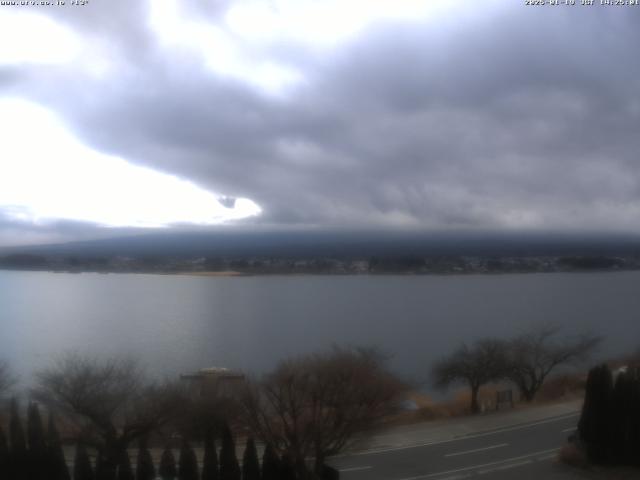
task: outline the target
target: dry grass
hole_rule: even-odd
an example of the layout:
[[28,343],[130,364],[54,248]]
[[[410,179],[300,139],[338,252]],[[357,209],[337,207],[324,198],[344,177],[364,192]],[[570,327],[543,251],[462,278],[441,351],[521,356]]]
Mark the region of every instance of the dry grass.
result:
[[[586,374],[567,374],[554,377],[545,382],[535,401],[530,404],[518,401],[518,394],[517,389],[503,384],[493,384],[482,386],[479,395],[479,402],[483,411],[490,412],[496,410],[496,396],[498,391],[512,388],[514,393],[514,408],[526,408],[530,405],[538,405],[580,398],[584,393],[584,388],[586,381]],[[382,423],[387,426],[409,424],[419,422],[445,419],[465,416],[470,414],[470,391],[463,387],[453,393],[448,401],[442,402],[437,402],[427,395],[414,391],[407,394],[407,399],[415,404],[417,409],[413,411],[405,411],[386,418]]]
[[575,397],[577,395],[583,395],[586,383],[586,374],[566,374],[553,377],[546,381],[538,393],[536,400],[537,403],[542,403]]

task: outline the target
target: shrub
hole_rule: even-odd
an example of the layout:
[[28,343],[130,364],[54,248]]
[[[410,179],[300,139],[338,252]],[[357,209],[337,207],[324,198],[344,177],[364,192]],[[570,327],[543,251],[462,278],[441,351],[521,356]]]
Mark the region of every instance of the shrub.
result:
[[175,460],[175,458],[171,449],[167,447],[163,452],[161,458],[158,473],[162,480],[174,480],[177,476],[177,470]]
[[198,468],[197,459],[195,453],[186,440],[183,440],[180,452],[179,463],[179,480],[198,480]]
[[253,438],[248,438],[244,452],[242,470],[242,480],[260,480],[260,467],[255,444]]
[[222,439],[222,445],[220,455],[220,480],[241,480],[241,472],[237,458],[235,449],[235,445],[231,431],[227,423],[224,425]]
[[280,470],[280,460],[277,455],[275,451],[271,445],[267,444],[263,454],[262,465],[262,480],[279,480]]
[[219,472],[218,459],[216,449],[215,440],[210,431],[205,438],[205,443],[203,463],[202,474],[202,480],[220,480]]
[[79,443],[76,447],[75,457],[74,464],[74,472],[73,476],[74,480],[94,480],[94,473],[86,450],[83,445]]
[[611,446],[610,429],[611,398],[613,387],[612,373],[606,364],[590,369],[587,381],[584,404],[578,427],[579,436],[586,446],[588,456],[590,460],[596,463],[605,463],[609,459]]
[[558,459],[562,462],[568,465],[581,468],[586,468],[588,465],[588,460],[586,455],[584,451],[575,443],[571,442],[563,446],[560,450],[558,455]]
[[48,442],[47,449],[50,469],[49,478],[51,480],[70,480],[70,474],[67,466],[58,431],[56,427],[54,417],[52,413],[50,413],[48,423],[48,433],[47,431]]
[[139,442],[139,448],[137,457],[136,476],[136,480],[154,480],[156,476],[155,468],[153,462],[151,455],[146,445],[146,441],[144,439]]
[[127,450],[123,450],[118,467],[117,480],[135,480],[130,460]]

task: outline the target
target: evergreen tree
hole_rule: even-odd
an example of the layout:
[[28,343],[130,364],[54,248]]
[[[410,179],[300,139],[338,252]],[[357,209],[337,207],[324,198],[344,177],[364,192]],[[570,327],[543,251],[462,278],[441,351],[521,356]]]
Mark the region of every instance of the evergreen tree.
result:
[[247,441],[243,457],[242,472],[242,480],[260,480],[260,467],[256,448],[254,440],[250,437]]
[[94,474],[89,457],[85,448],[82,444],[78,443],[76,446],[73,473],[73,480],[94,480]]
[[9,449],[8,445],[7,440],[1,426],[0,427],[0,478],[10,478],[9,469]]
[[139,449],[137,458],[136,475],[136,480],[154,480],[156,475],[155,473],[155,469],[151,455],[147,447],[145,439],[142,439],[139,444]]
[[323,465],[322,470],[322,474],[321,476],[322,480],[339,480],[340,476],[339,471],[336,469],[332,467],[325,465]]
[[241,472],[236,454],[235,445],[232,434],[228,424],[225,424],[223,428],[222,437],[222,444],[220,454],[220,480],[241,480]]
[[111,458],[105,455],[104,451],[100,450],[97,455],[95,469],[95,474],[96,480],[116,480],[117,470],[117,462],[115,465],[111,462]]
[[118,467],[117,480],[135,480],[128,452],[125,448],[121,455],[120,461]]
[[195,453],[186,440],[183,440],[180,452],[179,463],[179,480],[198,480],[198,465],[196,455]]
[[10,439],[10,448],[9,471],[11,480],[22,480],[28,478],[28,453],[26,443],[25,435],[19,413],[18,403],[14,397],[11,402],[9,431]]
[[630,404],[633,406],[630,413],[629,424],[629,428],[631,432],[630,443],[630,450],[629,454],[631,459],[630,463],[637,466],[640,466],[640,367],[637,367],[632,370],[632,383]]
[[630,380],[626,374],[622,373],[617,376],[613,389],[611,397],[611,403],[609,439],[609,444],[610,458],[611,462],[616,464],[625,463],[626,451],[625,451],[629,441],[629,433],[630,405],[627,404],[631,399],[630,390],[631,384]]
[[55,424],[53,413],[50,413],[48,421],[47,444],[50,473],[49,476],[50,480],[71,480],[69,471],[67,466],[58,431]]
[[279,480],[296,480],[296,475],[294,463],[293,459],[289,454],[285,452],[281,459],[281,464],[279,476]]
[[586,444],[588,457],[595,463],[606,463],[610,456],[611,408],[611,399],[613,387],[612,373],[606,364],[590,369],[587,381],[584,402],[581,416],[578,426],[579,437]]
[[30,403],[27,412],[27,428],[28,450],[28,467],[30,480],[48,480],[50,472],[50,466],[48,463],[48,454],[43,425],[37,403]]
[[201,480],[219,480],[219,471],[218,460],[214,436],[210,431],[205,438],[204,452],[202,473]]
[[174,480],[177,476],[177,470],[174,456],[172,451],[168,446],[163,452],[161,458],[158,472],[162,480]]
[[275,451],[271,445],[267,444],[263,454],[262,463],[262,480],[280,480],[280,472],[281,468],[280,461]]

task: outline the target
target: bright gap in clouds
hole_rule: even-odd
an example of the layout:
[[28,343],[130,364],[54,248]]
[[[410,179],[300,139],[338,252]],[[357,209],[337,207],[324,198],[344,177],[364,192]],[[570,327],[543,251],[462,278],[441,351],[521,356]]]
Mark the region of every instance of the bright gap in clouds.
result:
[[[52,20],[43,16],[19,12],[12,8],[10,14],[0,16],[0,65],[10,65],[30,63],[56,64],[68,62],[78,55],[80,40],[68,30],[57,24]],[[2,7],[4,15],[11,9]]]
[[134,165],[120,158],[99,153],[83,145],[60,125],[60,121],[49,111],[32,103],[13,99],[0,99],[0,130],[3,134],[3,140],[0,144],[0,211],[17,220],[39,223],[55,220],[73,220],[90,222],[112,227],[162,227],[179,224],[213,225],[257,215],[262,211],[251,199],[239,198],[232,202],[177,177]]
[[206,68],[219,74],[240,80],[268,94],[278,96],[284,93],[287,88],[302,81],[302,74],[294,68],[257,55],[245,46],[242,41],[227,30],[206,19],[187,16],[179,1],[173,0],[154,0],[150,5],[149,24],[158,37],[164,49],[175,49],[175,55],[182,55],[181,49],[195,53],[199,57]]
[[278,96],[286,94],[289,88],[305,82],[304,72],[270,55],[270,47],[282,41],[298,43],[320,49],[330,49],[339,46],[376,21],[417,21],[434,18],[452,5],[449,0],[246,0],[231,2],[223,18],[189,15],[189,11],[180,0],[153,0],[149,5],[149,25],[165,48],[182,49],[196,54],[207,68],[219,74],[229,76],[255,87],[265,93]]
[[226,24],[233,33],[244,38],[261,41],[281,37],[292,39],[319,47],[333,47],[343,42],[373,22],[394,20],[407,21],[418,21],[433,17],[452,6],[450,0],[269,0],[247,0],[232,3],[225,17]]

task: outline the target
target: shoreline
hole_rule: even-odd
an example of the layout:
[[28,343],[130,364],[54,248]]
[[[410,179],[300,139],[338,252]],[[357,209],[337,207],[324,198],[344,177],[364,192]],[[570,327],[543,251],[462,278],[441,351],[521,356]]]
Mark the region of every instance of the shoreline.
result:
[[107,275],[112,274],[164,275],[207,277],[218,277],[291,276],[304,276],[377,277],[401,276],[405,277],[442,276],[490,276],[544,274],[606,274],[639,272],[640,268],[611,269],[575,270],[545,270],[499,271],[485,272],[481,271],[439,272],[263,272],[245,272],[233,270],[211,271],[191,271],[187,270],[175,271],[95,270],[14,269],[0,267],[0,271],[13,272],[71,274],[79,274],[86,273]]

